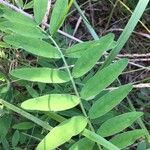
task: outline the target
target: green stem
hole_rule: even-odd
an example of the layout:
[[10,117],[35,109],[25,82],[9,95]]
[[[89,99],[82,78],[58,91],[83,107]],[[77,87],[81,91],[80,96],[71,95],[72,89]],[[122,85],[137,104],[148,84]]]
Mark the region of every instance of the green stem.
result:
[[27,112],[21,109],[20,108],[13,105],[12,104],[1,99],[0,98],[0,103],[7,107],[9,109],[19,114],[20,114],[26,118],[30,120],[39,125],[45,129],[51,131],[53,127],[52,127],[48,124],[34,116]]
[[[51,36],[49,36],[50,40],[51,40],[58,50],[64,63],[66,68],[71,81],[73,88],[75,92],[76,96],[80,98],[80,106],[82,111],[84,115],[88,120],[89,127],[90,127],[91,131],[95,132],[95,131],[89,119],[88,118],[88,116],[85,110],[83,105],[79,94],[77,88],[75,84],[75,82],[71,74],[71,72],[68,65],[66,60],[61,50],[55,41]],[[100,150],[101,150],[101,148],[99,144],[98,146]]]

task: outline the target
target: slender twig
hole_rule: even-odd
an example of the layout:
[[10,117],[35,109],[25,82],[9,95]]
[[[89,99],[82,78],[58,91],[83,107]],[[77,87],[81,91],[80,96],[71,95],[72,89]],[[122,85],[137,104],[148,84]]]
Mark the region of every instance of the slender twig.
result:
[[[140,35],[149,39],[150,39],[150,34],[148,34],[146,33],[133,31],[134,34]],[[121,31],[121,32],[125,29],[117,28],[111,28],[113,29],[106,30],[105,33],[116,31]]]

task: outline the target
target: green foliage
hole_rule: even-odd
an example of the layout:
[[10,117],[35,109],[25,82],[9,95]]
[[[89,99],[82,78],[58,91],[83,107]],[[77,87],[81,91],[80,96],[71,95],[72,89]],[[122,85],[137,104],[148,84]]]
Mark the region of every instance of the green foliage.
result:
[[130,131],[119,134],[112,138],[110,141],[121,149],[123,149],[128,146],[132,144],[138,139],[142,137],[146,134],[145,130],[133,130],[135,131]]
[[72,117],[72,118],[67,120],[63,122],[59,125],[52,129],[50,133],[46,135],[46,137],[38,144],[37,149],[37,150],[48,149],[54,149],[58,147],[60,145],[68,141],[71,137],[76,135],[80,133],[82,131],[83,131],[87,124],[87,119],[81,116],[74,116],[76,117]]
[[31,99],[28,100],[23,102],[21,105],[22,108],[24,109],[31,110],[48,111],[61,111],[69,109],[74,107],[80,103],[80,101],[78,97],[73,95],[65,94],[53,94],[49,95],[45,95],[40,97],[38,97]]
[[61,83],[68,82],[70,79],[67,73],[67,72],[60,70],[56,69],[46,68],[42,67],[44,68],[26,68],[16,69],[12,71],[11,70],[11,75],[18,78],[25,80],[36,82],[49,83]]
[[42,23],[44,16],[45,16],[48,4],[48,0],[41,0],[43,1],[39,0],[34,0],[34,14],[35,20],[38,24]]
[[51,35],[54,35],[62,24],[64,20],[65,16],[67,12],[68,4],[68,0],[56,0],[56,2],[54,8],[52,12],[52,14],[50,22],[50,31]]
[[[0,4],[1,15],[0,28],[4,35],[3,40],[0,44],[2,48],[11,48],[12,52],[22,52],[22,55],[27,58],[36,58],[36,63],[19,63],[17,68],[11,70],[8,79],[2,76],[0,82],[8,82],[8,87],[4,86],[7,91],[0,90],[0,108],[2,112],[0,116],[0,143],[3,149],[21,149],[22,144],[27,144],[26,137],[29,144],[31,140],[38,140],[30,149],[45,150],[59,149],[80,150],[86,149],[91,150],[96,148],[100,150],[103,149],[116,150],[123,149],[130,145],[143,136],[149,136],[146,130],[134,129],[132,124],[142,116],[143,112],[128,112],[120,114],[116,112],[116,106],[120,104],[126,97],[132,89],[132,85],[128,84],[121,86],[117,86],[115,90],[110,91],[106,88],[112,85],[118,85],[113,84],[118,78],[126,67],[128,63],[128,59],[113,60],[122,48],[129,37],[142,14],[149,0],[140,0],[140,1],[133,15],[116,44],[113,34],[108,34],[102,37],[98,40],[84,42],[76,44],[70,47],[66,44],[67,50],[63,51],[64,47],[59,47],[54,35],[62,25],[74,0],[56,0],[50,19],[49,30],[43,30],[41,25],[47,9],[48,0],[41,1],[35,0],[25,4],[21,1],[17,1],[16,6],[27,9],[33,7],[34,18],[23,13],[16,12]],[[23,81],[15,83],[10,89],[9,83],[14,77]],[[23,116],[18,118],[14,114],[12,119],[11,115],[11,110]],[[11,128],[13,134],[10,141],[6,140]],[[110,49],[110,55],[106,60],[102,56]],[[11,88],[14,89],[9,99],[5,97]],[[104,64],[99,67],[96,63],[104,59]],[[124,132],[124,130],[132,126],[133,130]],[[31,135],[27,134],[29,130],[33,134]],[[4,97],[1,93],[5,93]],[[107,141],[104,137],[108,137]],[[115,135],[120,132],[122,133]],[[16,118],[18,119],[16,123]]]
[[86,100],[92,99],[93,98],[98,94],[105,88],[111,84],[121,73],[124,70],[128,63],[127,59],[123,59],[121,60],[120,60],[116,62],[101,70],[100,70],[92,77],[87,81],[81,91],[81,97]]

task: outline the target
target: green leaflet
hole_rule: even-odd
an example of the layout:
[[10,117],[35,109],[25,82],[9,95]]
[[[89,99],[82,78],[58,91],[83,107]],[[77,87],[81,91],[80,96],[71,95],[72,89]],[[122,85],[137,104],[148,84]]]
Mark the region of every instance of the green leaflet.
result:
[[123,47],[129,38],[138,22],[142,15],[149,1],[150,0],[139,0],[139,1],[131,17],[122,33],[117,42],[116,47],[112,50],[107,59],[103,65],[103,67],[104,67],[110,64],[112,61],[120,51]]
[[90,109],[89,112],[89,117],[92,119],[98,118],[98,117],[102,116],[111,110],[123,100],[128,94],[132,89],[132,85],[128,84],[126,85],[120,86],[120,87],[110,92],[109,92],[96,101]]
[[141,112],[128,112],[130,113],[126,113],[112,118],[103,123],[100,127],[97,132],[99,134],[103,137],[105,137],[113,135],[119,132],[132,125],[133,122],[143,115],[143,113]]
[[74,66],[72,74],[74,75],[72,76],[76,78],[80,77],[89,71],[96,63],[100,58],[106,49],[108,49],[114,40],[114,36],[113,34],[109,34],[101,38],[100,42],[96,44],[94,44],[87,49],[81,56],[77,61]]
[[87,124],[87,119],[85,117],[79,116],[74,116],[76,117],[72,117],[72,118],[67,120],[63,122],[59,125],[53,128],[50,133],[48,133],[45,137],[38,145],[36,150],[52,150],[63,144],[68,141],[74,136],[79,134],[79,133],[83,131]]
[[83,138],[81,139],[72,145],[69,149],[70,150],[93,150],[93,148],[94,144],[96,143],[86,138]]
[[38,24],[42,23],[44,17],[46,13],[48,5],[48,0],[34,0],[34,14],[35,20]]
[[[100,40],[93,41],[89,41],[81,43],[76,44],[66,50],[65,55],[66,57],[75,58],[79,58],[84,54],[86,50],[90,47],[93,48],[91,47],[97,44],[101,43],[101,39],[103,38],[100,38]],[[105,48],[105,51],[109,50],[115,47],[116,43],[114,40],[112,44],[111,42],[110,46],[109,44],[106,50]]]
[[4,114],[6,115],[0,116],[0,139],[2,136],[2,138],[6,136],[9,130],[11,123],[12,119],[10,115]]
[[98,71],[93,77],[88,80],[82,89],[80,94],[83,99],[88,100],[94,97],[99,93],[113,82],[121,73],[125,68],[127,66],[128,62],[128,60],[126,59],[122,59],[118,61],[101,70]]
[[42,38],[40,39],[44,38],[47,38],[46,34],[43,32],[42,31],[39,27],[35,26],[31,26],[29,25],[28,27],[28,24],[23,24],[16,22],[4,21],[0,23],[0,29],[4,31],[7,30],[9,30],[15,33],[20,35],[25,36],[32,38]]
[[82,133],[83,136],[84,134],[84,136],[92,141],[96,142],[101,145],[109,149],[110,150],[121,150],[119,148],[114,145],[110,142],[105,139],[99,135],[89,130],[85,129]]
[[14,124],[12,128],[14,129],[21,130],[26,130],[30,129],[34,127],[34,123],[30,122],[23,122],[15,124]]
[[29,25],[32,26],[36,26],[37,25],[35,21],[31,18],[26,16],[25,15],[20,13],[8,8],[9,7],[6,7],[2,5],[0,7],[3,11],[3,17],[7,19],[12,22],[17,22],[23,24],[25,24],[29,26]]
[[111,142],[115,145],[121,149],[123,149],[127,147],[128,146],[132,145],[136,140],[140,138],[146,134],[145,130],[138,129],[136,130],[130,131],[119,134],[113,137],[110,141]]
[[50,31],[51,35],[54,35],[55,34],[62,24],[64,20],[68,7],[68,0],[56,0],[56,2],[54,6],[54,8],[52,12],[50,23]]
[[24,101],[21,105],[22,108],[25,109],[30,110],[47,111],[61,111],[69,109],[74,107],[80,103],[80,99],[76,96],[67,94],[50,94],[46,95],[34,98]]
[[18,130],[16,130],[13,135],[12,138],[12,146],[15,147],[16,147],[19,142],[20,138],[20,135]]
[[67,72],[60,70],[56,69],[46,68],[42,67],[44,68],[24,68],[12,70],[10,74],[15,77],[18,78],[25,80],[31,81],[34,82],[51,83],[62,83],[70,81],[70,78]]
[[22,48],[28,52],[36,55],[39,56],[47,58],[61,58],[60,54],[57,49],[57,48],[54,47],[50,44],[42,40],[33,38],[26,37],[18,35],[7,35],[9,36],[5,36],[3,39],[5,42],[18,48]]

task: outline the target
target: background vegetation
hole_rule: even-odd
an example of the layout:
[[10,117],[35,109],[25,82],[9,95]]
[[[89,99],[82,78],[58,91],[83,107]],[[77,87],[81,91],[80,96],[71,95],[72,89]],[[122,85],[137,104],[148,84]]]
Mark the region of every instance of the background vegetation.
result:
[[150,98],[150,75],[149,71],[150,53],[150,7],[149,0],[87,0],[71,1],[63,0],[52,1],[44,0],[40,1],[36,0],[12,0],[8,1],[0,0],[0,28],[1,32],[0,51],[0,149],[28,150],[33,149],[44,150],[55,149],[86,150],[108,149],[113,150],[126,149],[149,150],[150,146],[150,138],[149,134],[150,124],[149,120]]

